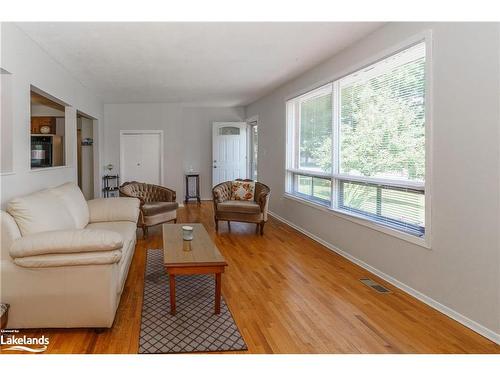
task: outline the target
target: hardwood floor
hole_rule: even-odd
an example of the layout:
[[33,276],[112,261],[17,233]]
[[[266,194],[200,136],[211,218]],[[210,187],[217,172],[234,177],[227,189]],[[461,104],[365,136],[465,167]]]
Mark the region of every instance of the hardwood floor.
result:
[[[211,202],[203,202],[201,206],[190,204],[179,211],[179,222],[202,222],[229,264],[223,276],[222,293],[248,346],[248,353],[500,353],[500,346],[486,339],[331,251],[288,226],[272,218],[266,226],[265,236],[257,235],[253,224],[232,223],[230,234],[226,223],[220,222],[219,234],[215,234]],[[113,327],[98,334],[93,329],[41,330],[30,331],[48,335],[50,339],[49,353],[137,353],[140,326],[146,249],[162,247],[160,226],[150,230],[148,239],[144,240],[140,237]],[[358,280],[367,276],[392,290],[391,294],[377,294]]]

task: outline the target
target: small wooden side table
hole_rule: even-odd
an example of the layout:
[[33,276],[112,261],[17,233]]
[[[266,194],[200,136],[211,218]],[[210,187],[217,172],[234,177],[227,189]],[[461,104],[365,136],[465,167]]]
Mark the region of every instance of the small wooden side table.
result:
[[103,187],[102,191],[103,191],[104,198],[114,197],[118,196],[118,191],[120,183],[119,175],[104,175],[102,179],[103,179]]
[[[201,203],[200,190],[200,177],[199,173],[195,172],[187,172],[185,175],[185,187],[186,191],[185,200],[184,202],[187,203],[191,199],[197,199],[197,203]],[[195,180],[195,194],[191,196],[189,189],[189,180],[194,178]]]

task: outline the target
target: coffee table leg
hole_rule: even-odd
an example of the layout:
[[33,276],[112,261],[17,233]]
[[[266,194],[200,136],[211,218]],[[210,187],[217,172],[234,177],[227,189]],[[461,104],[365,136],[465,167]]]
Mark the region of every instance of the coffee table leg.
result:
[[216,273],[215,276],[216,285],[215,286],[215,314],[220,314],[221,296],[221,273]]
[[175,276],[174,274],[170,274],[169,276],[170,300],[170,311],[171,315],[175,315],[176,313],[176,299],[175,292],[176,288],[175,283]]

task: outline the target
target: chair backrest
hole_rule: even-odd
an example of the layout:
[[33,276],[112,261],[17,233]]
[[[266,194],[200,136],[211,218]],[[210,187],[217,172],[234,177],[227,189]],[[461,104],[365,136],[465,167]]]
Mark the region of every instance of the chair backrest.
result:
[[[255,188],[254,195],[254,199],[256,202],[261,193],[265,193],[269,194],[270,192],[270,188],[266,185],[260,182],[256,181],[255,182]],[[255,180],[249,179],[236,179],[236,181],[252,182]],[[228,182],[231,183],[231,181]]]
[[171,200],[175,200],[175,193],[174,191],[158,185],[143,183],[135,181],[126,182],[119,187],[119,191],[121,196],[133,197],[138,198],[142,201],[146,203],[152,202],[163,201],[167,198],[170,198]]
[[[214,192],[215,188],[223,195],[222,200],[226,199],[230,199],[231,195],[231,191],[232,181],[225,181],[215,186],[212,190]],[[258,202],[257,201],[261,193],[265,193],[270,194],[270,188],[266,185],[260,182],[255,181],[254,201]],[[236,179],[236,181],[253,182],[253,180],[249,179]],[[214,199],[216,198],[214,195]]]

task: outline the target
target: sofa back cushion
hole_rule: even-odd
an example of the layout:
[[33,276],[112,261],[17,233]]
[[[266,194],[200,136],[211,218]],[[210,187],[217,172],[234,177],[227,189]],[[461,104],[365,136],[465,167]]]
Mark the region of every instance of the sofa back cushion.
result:
[[83,229],[88,225],[89,221],[89,209],[86,201],[84,197],[82,192],[76,184],[72,182],[69,182],[64,184],[50,190],[56,194],[64,203],[72,216],[75,223],[77,229]]
[[76,224],[65,202],[55,193],[50,189],[46,189],[26,196],[15,198],[8,203],[7,208],[7,212],[13,217],[17,224],[21,233],[23,236],[36,233],[47,231],[70,229],[77,229]]

